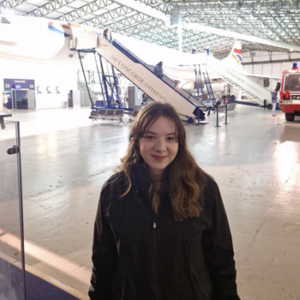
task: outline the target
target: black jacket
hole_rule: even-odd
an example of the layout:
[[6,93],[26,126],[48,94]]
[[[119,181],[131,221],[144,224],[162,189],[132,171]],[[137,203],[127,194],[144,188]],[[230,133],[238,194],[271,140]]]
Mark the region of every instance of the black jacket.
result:
[[112,176],[103,186],[100,197],[100,201],[95,223],[93,254],[93,271],[89,293],[90,300],[239,300],[236,285],[236,274],[231,235],[225,211],[217,184],[208,175],[205,191],[206,205],[198,218],[193,218],[180,222],[174,220],[173,213],[168,195],[168,179],[164,178],[160,194],[160,203],[158,215],[153,212],[148,195],[148,187],[150,183],[150,179],[146,170],[142,165],[137,165],[133,173],[133,185],[129,193],[120,199],[125,190],[125,181],[123,173],[118,173]]

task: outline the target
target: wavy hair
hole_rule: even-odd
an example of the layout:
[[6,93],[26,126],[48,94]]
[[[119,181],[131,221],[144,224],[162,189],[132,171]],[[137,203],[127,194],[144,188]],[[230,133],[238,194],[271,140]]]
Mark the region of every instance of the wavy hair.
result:
[[[129,137],[129,144],[126,155],[121,160],[121,164],[117,170],[124,172],[127,182],[127,188],[125,192],[122,196],[125,196],[130,190],[132,186],[131,173],[131,169],[133,165],[144,161],[139,150],[139,139],[143,137],[145,133],[159,117],[163,116],[167,118],[174,124],[176,131],[176,137],[178,144],[178,152],[175,158],[168,167],[169,181],[169,195],[174,214],[175,221],[181,221],[189,218],[198,217],[205,203],[204,194],[204,190],[206,183],[206,174],[196,163],[186,144],[186,134],[184,126],[179,116],[173,107],[167,103],[154,102],[144,107],[139,113],[132,125]],[[153,202],[156,193],[150,193]],[[157,212],[157,205],[152,205],[153,209]],[[149,191],[153,191],[153,183]]]

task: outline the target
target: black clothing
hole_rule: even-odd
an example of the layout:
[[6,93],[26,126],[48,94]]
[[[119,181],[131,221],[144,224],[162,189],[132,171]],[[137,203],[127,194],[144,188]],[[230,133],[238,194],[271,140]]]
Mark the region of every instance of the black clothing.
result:
[[159,63],[155,66],[154,71],[155,75],[160,78],[163,78],[163,71],[162,64],[159,64]]
[[134,166],[132,177],[132,188],[126,196],[119,198],[126,190],[126,180],[123,173],[118,173],[112,176],[103,186],[100,197],[100,201],[95,223],[93,254],[93,271],[89,293],[90,300],[235,300],[239,300],[235,283],[236,274],[231,235],[226,215],[217,184],[208,175],[205,191],[206,205],[198,218],[192,218],[179,222],[175,222],[168,194],[168,177],[164,177],[159,195],[160,199],[158,214],[153,212],[148,194],[150,178],[144,165],[139,164]]

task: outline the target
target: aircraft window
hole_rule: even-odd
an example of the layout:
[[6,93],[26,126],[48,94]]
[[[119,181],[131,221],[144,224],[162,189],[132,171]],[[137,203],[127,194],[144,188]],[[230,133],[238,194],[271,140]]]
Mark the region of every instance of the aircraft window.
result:
[[284,87],[284,91],[288,90],[289,91],[295,91],[300,92],[300,74],[286,74],[285,78]]
[[1,18],[1,23],[4,24],[10,24],[10,23],[6,18],[2,17]]

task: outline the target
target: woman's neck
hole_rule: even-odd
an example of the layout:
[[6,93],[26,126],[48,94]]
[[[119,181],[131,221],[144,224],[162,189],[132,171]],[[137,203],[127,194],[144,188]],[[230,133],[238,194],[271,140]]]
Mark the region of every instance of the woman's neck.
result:
[[149,174],[152,181],[161,181],[163,176],[163,170],[161,171],[153,170],[149,169]]

